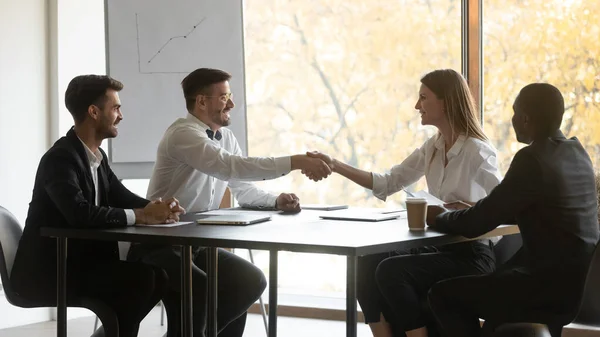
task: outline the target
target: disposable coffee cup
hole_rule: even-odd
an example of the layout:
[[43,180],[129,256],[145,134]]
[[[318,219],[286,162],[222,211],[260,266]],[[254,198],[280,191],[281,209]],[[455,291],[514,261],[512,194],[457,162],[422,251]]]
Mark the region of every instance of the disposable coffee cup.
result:
[[420,198],[410,197],[406,199],[407,215],[409,230],[418,231],[424,231],[425,227],[427,212],[427,202],[425,198]]

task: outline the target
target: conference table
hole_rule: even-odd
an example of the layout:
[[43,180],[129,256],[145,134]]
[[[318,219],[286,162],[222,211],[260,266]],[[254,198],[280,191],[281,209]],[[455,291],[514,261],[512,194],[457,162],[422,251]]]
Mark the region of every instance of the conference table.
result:
[[[87,239],[173,245],[181,248],[182,299],[182,336],[193,337],[192,295],[192,246],[201,246],[207,248],[207,275],[208,279],[207,310],[207,337],[217,337],[217,304],[218,248],[240,248],[270,251],[269,279],[268,336],[273,337],[277,336],[277,305],[278,251],[284,251],[343,255],[347,258],[346,285],[346,337],[357,337],[356,269],[359,256],[432,245],[443,245],[472,240],[460,236],[441,233],[428,228],[422,231],[409,231],[405,212],[400,213],[400,218],[376,222],[341,220],[327,220],[318,218],[326,211],[329,216],[335,212],[381,212],[381,209],[352,208],[348,210],[328,211],[306,210],[293,214],[271,211],[253,211],[234,209],[213,211],[225,214],[252,212],[267,212],[273,217],[270,221],[246,226],[198,225],[194,222],[184,225],[172,227],[150,226],[135,226],[113,229],[42,228],[41,232],[43,236],[57,238],[57,337],[66,337],[67,322],[66,297],[66,265],[68,239]],[[502,225],[479,238],[486,238],[518,233],[517,225]],[[182,221],[193,220],[198,213],[182,216]]]

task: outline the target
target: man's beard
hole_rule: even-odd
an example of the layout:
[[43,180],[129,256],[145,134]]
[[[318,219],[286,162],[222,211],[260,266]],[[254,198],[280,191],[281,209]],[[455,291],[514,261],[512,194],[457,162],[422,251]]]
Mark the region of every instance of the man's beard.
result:
[[221,111],[218,111],[213,114],[212,121],[216,124],[222,126],[226,126],[230,125],[231,121],[230,119],[225,120],[222,115],[223,113],[224,115],[224,110],[219,110]]
[[98,129],[97,130],[98,134],[101,135],[102,139],[113,138],[117,136],[118,132],[119,131],[112,128],[117,126],[113,123],[115,122],[110,122],[107,120],[103,120],[103,122],[102,126]]

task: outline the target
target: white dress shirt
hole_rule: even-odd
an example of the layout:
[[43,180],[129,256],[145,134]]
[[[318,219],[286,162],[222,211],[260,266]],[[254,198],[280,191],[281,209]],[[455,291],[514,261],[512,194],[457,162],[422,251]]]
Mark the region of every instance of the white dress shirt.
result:
[[223,127],[219,129],[222,136],[220,140],[209,138],[206,132],[209,127],[190,113],[184,118],[179,118],[168,128],[158,146],[156,163],[154,167],[147,194],[148,199],[176,197],[187,212],[196,212],[217,209],[228,185],[240,205],[275,207],[276,196],[261,190],[246,181],[252,181],[278,178],[289,173],[291,169],[291,157],[244,157],[237,141],[231,130]]
[[[373,179],[373,194],[378,198],[385,201],[386,197],[416,182],[425,174],[429,193],[446,202],[458,201],[476,202],[488,195],[491,191],[502,179],[497,166],[496,149],[486,141],[470,137],[460,136],[445,155],[445,143],[441,134],[436,134],[425,142],[400,164],[393,167],[389,173],[383,174],[372,173]],[[490,241],[494,244],[498,242],[501,236],[478,240],[486,245]],[[444,164],[447,158],[447,165]]]
[[[416,182],[425,175],[429,193],[446,202],[460,201],[476,202],[489,194],[492,189],[502,180],[497,166],[496,149],[486,141],[470,137],[460,136],[445,156],[445,144],[442,136],[438,134],[429,139],[400,164],[393,167],[389,173],[383,174],[372,173],[373,177],[373,194],[378,198],[385,201],[386,197]],[[447,157],[447,165],[445,165],[445,157]]]
[[[93,181],[93,186],[95,190],[95,205],[99,207],[100,201],[100,192],[98,187],[98,169],[103,159],[102,153],[98,150],[94,152],[79,138],[85,149],[90,165],[90,169]],[[124,209],[127,221],[127,225],[134,225],[136,220],[135,213],[132,209]]]

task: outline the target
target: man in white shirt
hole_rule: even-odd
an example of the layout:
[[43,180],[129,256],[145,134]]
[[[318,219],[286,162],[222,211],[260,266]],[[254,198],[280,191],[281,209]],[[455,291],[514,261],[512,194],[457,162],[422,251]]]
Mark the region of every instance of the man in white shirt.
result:
[[[202,68],[194,71],[183,79],[182,86],[188,112],[187,117],[176,120],[166,131],[158,147],[155,167],[151,178],[147,195],[153,198],[176,197],[187,212],[199,212],[218,208],[228,186],[241,206],[257,206],[273,208],[285,211],[300,211],[299,198],[292,193],[284,193],[276,196],[256,188],[250,181],[272,179],[284,176],[292,170],[301,170],[308,173],[315,180],[319,180],[331,174],[329,166],[318,158],[311,158],[303,154],[285,157],[244,157],[234,134],[226,128],[230,123],[230,112],[235,106],[229,84],[231,75],[221,70]],[[225,250],[219,250],[218,315],[219,337],[241,337],[244,329],[247,309],[259,298],[266,286],[266,280],[262,272],[251,263]],[[180,287],[179,252],[171,247],[153,247],[146,245],[134,245],[130,252],[130,259],[143,261],[164,268],[169,275],[171,292],[163,299],[167,310],[169,325],[168,336],[179,336]],[[206,317],[205,305],[206,277],[204,271],[206,260],[205,250],[197,247],[194,251],[193,284],[194,336],[204,336]]]

